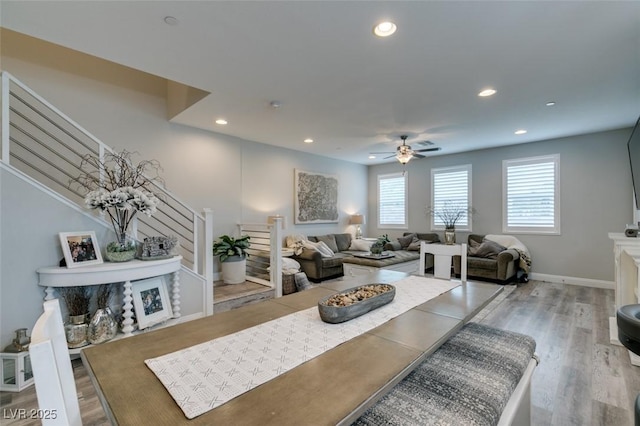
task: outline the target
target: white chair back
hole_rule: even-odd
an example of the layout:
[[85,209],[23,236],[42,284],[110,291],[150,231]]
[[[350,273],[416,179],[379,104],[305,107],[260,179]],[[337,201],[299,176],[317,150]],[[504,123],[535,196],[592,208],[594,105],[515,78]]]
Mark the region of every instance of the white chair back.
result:
[[81,426],[82,424],[76,388],[63,325],[58,298],[44,302],[44,312],[37,321],[33,329],[29,350],[36,389],[37,398],[40,409],[45,410],[52,414],[42,419],[42,424],[46,426],[53,425],[60,425]]
[[467,281],[467,244],[455,244],[451,245],[441,244],[432,244],[422,241],[420,247],[420,258],[419,275],[425,275],[425,257],[427,253],[434,255],[434,277],[442,279],[451,279],[451,264],[452,256],[457,255],[461,255],[461,280],[463,283]]

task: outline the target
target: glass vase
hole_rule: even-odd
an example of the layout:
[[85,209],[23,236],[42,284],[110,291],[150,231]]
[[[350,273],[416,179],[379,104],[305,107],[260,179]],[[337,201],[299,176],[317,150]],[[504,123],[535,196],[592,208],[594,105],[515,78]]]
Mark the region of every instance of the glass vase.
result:
[[455,235],[455,229],[453,228],[448,228],[444,230],[444,243],[447,245],[451,245],[455,244],[456,240]]
[[68,348],[79,348],[88,345],[88,325],[86,321],[88,314],[80,315],[69,316],[69,323],[65,325],[65,332]]
[[114,338],[117,334],[118,326],[113,313],[109,307],[96,309],[96,312],[90,322],[88,328],[88,341],[92,344],[97,344],[105,342]]
[[135,241],[124,232],[121,232],[118,236],[118,241],[110,242],[107,246],[105,253],[105,256],[108,261],[115,262],[124,262],[129,261],[135,258],[137,251],[137,247]]

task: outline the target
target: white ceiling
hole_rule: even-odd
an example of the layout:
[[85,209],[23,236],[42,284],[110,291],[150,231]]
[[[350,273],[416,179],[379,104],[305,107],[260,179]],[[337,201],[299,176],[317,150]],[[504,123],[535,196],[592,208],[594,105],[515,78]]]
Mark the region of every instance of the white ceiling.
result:
[[[208,96],[174,121],[242,138],[364,164],[380,163],[382,159],[368,160],[369,151],[393,151],[402,133],[410,134],[409,143],[430,140],[443,149],[437,155],[633,126],[640,113],[640,2],[526,1],[497,2],[357,1],[12,1],[2,0],[0,14],[4,27],[211,92]],[[383,19],[391,19],[399,26],[395,35],[383,40],[372,35],[372,26]],[[477,93],[488,86],[498,90],[491,98],[478,98]],[[178,25],[166,25],[165,16],[177,17]],[[220,116],[230,123],[223,127],[213,123]],[[526,135],[513,135],[520,127],[529,130]],[[282,104],[277,110],[268,105],[274,99]],[[314,138],[314,144],[303,144],[304,138]],[[545,107],[546,101],[556,101],[555,107]]]

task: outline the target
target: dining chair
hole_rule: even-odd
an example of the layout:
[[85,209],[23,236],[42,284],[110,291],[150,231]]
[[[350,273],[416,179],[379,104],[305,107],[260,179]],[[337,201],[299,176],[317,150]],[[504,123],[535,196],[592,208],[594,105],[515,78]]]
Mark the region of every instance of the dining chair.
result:
[[46,426],[53,425],[62,425],[81,426],[82,424],[75,382],[67,345],[63,323],[58,299],[44,301],[44,312],[38,319],[33,329],[29,351],[34,377],[37,399],[42,417],[42,424]]
[[435,244],[422,241],[420,247],[420,261],[418,274],[425,275],[425,257],[427,253],[434,255],[434,277],[442,279],[451,279],[451,272],[452,258],[455,254],[461,256],[461,280],[463,283],[467,281],[467,244],[455,244],[451,245],[443,244]]

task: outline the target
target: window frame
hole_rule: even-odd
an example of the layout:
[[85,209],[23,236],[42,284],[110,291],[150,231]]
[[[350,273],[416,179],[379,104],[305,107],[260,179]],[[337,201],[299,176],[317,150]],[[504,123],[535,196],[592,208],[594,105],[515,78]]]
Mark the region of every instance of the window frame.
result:
[[[463,226],[456,224],[455,229],[458,231],[472,232],[473,215],[471,211],[472,207],[472,164],[466,164],[462,165],[437,168],[432,168],[430,173],[431,179],[431,202],[430,206],[435,206],[435,175],[439,174],[452,173],[466,171],[467,173],[467,198],[466,202],[468,211],[467,218],[467,225]],[[430,216],[430,225],[431,231],[441,231],[445,229],[445,225],[439,225],[435,224],[435,217],[432,213]]]
[[[503,160],[502,165],[502,231],[506,234],[527,234],[550,235],[561,235],[561,208],[560,185],[560,154],[551,154],[549,155]],[[553,226],[509,226],[508,209],[508,173],[509,167],[547,163],[553,163],[554,177],[553,182],[554,188],[554,199]]]
[[[379,229],[408,229],[408,173],[406,172],[397,172],[377,175],[377,206],[378,210],[377,221],[377,225]],[[380,188],[381,190],[381,180],[390,179],[401,178],[404,180],[404,224],[393,224],[381,223],[381,213],[382,209]]]

